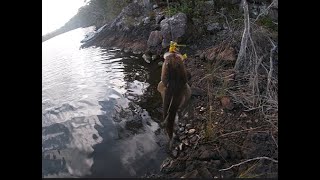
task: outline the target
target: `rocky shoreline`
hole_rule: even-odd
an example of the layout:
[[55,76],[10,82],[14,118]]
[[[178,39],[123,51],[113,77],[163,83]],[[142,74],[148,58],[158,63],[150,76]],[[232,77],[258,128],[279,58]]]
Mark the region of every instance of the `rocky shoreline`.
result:
[[[237,24],[235,19],[230,23],[226,17],[232,17],[225,8],[217,8],[213,1],[202,1],[201,7],[196,7],[203,13],[209,15],[205,18],[197,17],[190,17],[186,14],[181,12],[168,17],[165,11],[166,7],[147,1],[135,1],[124,8],[116,19],[102,27],[94,37],[83,43],[82,48],[92,46],[115,47],[141,55],[148,64],[158,62],[163,53],[167,50],[170,40],[187,45],[186,49],[181,47],[181,52],[188,54],[186,65],[192,76],[190,84],[193,90],[193,96],[184,116],[180,118],[175,130],[174,150],[168,154],[168,158],[161,164],[161,174],[146,174],[143,178],[167,178],[171,177],[188,178],[200,177],[205,178],[263,177],[272,178],[278,178],[278,146],[277,141],[278,137],[277,124],[271,123],[258,111],[253,110],[247,111],[241,103],[237,102],[225,91],[220,91],[235,86],[237,78],[233,69],[240,47],[240,43],[243,30],[242,20]],[[253,19],[257,18],[263,9],[272,9],[267,22],[277,19],[277,4],[273,1],[249,1]],[[238,9],[240,1],[229,1],[228,6],[234,6]],[[213,68],[216,76],[208,76]],[[270,37],[277,39],[277,35],[271,33]]]

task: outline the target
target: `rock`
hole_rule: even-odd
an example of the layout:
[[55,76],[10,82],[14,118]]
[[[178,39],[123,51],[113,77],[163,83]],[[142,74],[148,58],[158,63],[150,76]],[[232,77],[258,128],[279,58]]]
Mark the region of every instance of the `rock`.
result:
[[219,153],[220,153],[220,154],[223,159],[227,159],[228,158],[228,154],[227,150],[226,150],[223,148],[222,148]]
[[197,136],[193,136],[190,140],[190,143],[195,144],[198,139],[198,137]]
[[162,39],[162,35],[160,31],[152,31],[149,36],[147,43],[147,44],[149,48],[151,47],[155,47],[159,45],[161,45]]
[[162,66],[163,65],[163,61],[161,61],[157,63],[159,64],[157,65]]
[[178,152],[175,148],[172,152],[173,157],[177,157],[178,153]]
[[155,20],[156,20],[156,24],[160,24],[160,23],[164,18],[165,20],[165,15],[163,13],[159,13],[158,15],[157,13]]
[[152,7],[153,9],[157,9],[159,6],[156,4],[155,3]]
[[223,29],[222,25],[218,23],[210,23],[212,24],[208,24],[207,27],[207,31],[211,33],[214,33],[219,31]]
[[213,165],[217,167],[220,167],[221,163],[221,160],[212,160]]
[[182,13],[177,13],[170,18],[166,18],[160,22],[162,37],[163,35],[162,46],[163,48],[167,48],[170,44],[171,39],[172,40],[178,43],[180,43],[186,41],[190,38],[192,37],[193,31],[193,26],[192,28],[190,22],[187,21],[187,17],[186,14]]
[[180,127],[179,130],[181,132],[185,131],[184,130],[184,127]]
[[151,20],[150,21],[150,17],[147,17],[143,19],[143,23],[145,24],[149,24]]
[[183,139],[182,142],[183,143],[187,146],[189,146],[189,142],[188,139]]
[[142,58],[146,61],[144,62],[150,63],[151,57],[149,55],[143,54]]
[[217,154],[216,153],[211,151],[212,150],[205,150],[200,154],[199,158],[200,160],[204,160],[217,159],[219,158]]
[[191,124],[186,124],[186,128],[189,129],[191,126]]
[[221,101],[221,104],[223,108],[230,110],[232,110],[234,107],[233,103],[231,101],[230,97],[225,96],[223,97],[222,97],[220,101]]
[[126,121],[125,126],[126,129],[132,131],[132,132],[136,132],[140,129],[143,128],[142,117],[138,115],[134,116],[132,120],[130,120]]
[[200,110],[200,112],[204,112],[206,109],[207,108],[201,107]]
[[186,135],[181,135],[179,138],[180,142],[181,141],[187,137]]
[[98,136],[95,134],[92,135],[92,136],[94,140],[98,139]]
[[192,134],[197,130],[193,129],[189,129],[191,130],[188,130],[188,134]]
[[197,170],[194,170],[190,172],[185,174],[186,175],[181,176],[181,178],[195,178],[199,176],[199,174]]
[[210,173],[208,169],[204,167],[205,168],[199,168],[199,173],[202,178],[213,178],[212,174]]
[[199,57],[201,59],[199,60],[204,60],[205,58],[205,53],[201,53]]
[[234,178],[234,172],[232,171],[222,171],[221,174],[221,178],[226,178],[227,179]]
[[183,145],[183,143],[180,143],[179,146],[179,151],[182,151]]
[[156,61],[154,60],[158,59],[158,55],[152,55],[151,59],[153,60],[151,61]]
[[162,169],[168,166],[172,161],[172,159],[170,158],[168,158],[164,160],[160,167],[160,171],[162,171]]
[[[150,53],[155,55],[159,55],[161,53],[162,47],[161,45],[162,41],[162,35],[160,31],[152,31],[149,36],[147,43],[147,48]],[[155,60],[157,56],[152,56],[151,60]]]

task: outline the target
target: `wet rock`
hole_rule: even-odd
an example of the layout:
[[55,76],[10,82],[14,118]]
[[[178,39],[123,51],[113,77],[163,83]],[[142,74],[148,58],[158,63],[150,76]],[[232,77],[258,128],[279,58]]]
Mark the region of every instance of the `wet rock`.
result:
[[184,127],[180,127],[179,130],[181,132],[183,132],[185,130]]
[[93,134],[92,137],[94,140],[98,139],[98,136],[95,134]]
[[210,173],[208,169],[204,167],[205,168],[200,168],[198,169],[199,171],[200,176],[203,178],[213,178],[212,174]]
[[163,65],[163,61],[159,61],[161,62],[158,62],[158,66],[162,66]]
[[133,132],[137,132],[139,129],[143,128],[143,125],[141,116],[134,116],[132,120],[126,122],[125,127],[128,130]]

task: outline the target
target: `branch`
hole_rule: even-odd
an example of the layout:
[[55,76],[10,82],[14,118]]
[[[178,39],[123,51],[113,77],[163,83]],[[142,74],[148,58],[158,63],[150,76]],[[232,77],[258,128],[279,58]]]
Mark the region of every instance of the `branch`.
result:
[[261,15],[266,14],[269,10],[274,4],[276,0],[273,0],[271,4],[261,13],[258,15],[254,21],[255,23]]
[[272,76],[273,68],[273,60],[272,58],[273,54],[277,47],[272,41],[269,37],[269,40],[273,46],[273,47],[270,51],[270,68],[268,73],[267,88],[267,94],[269,93],[270,85]]
[[231,29],[226,16],[223,14],[219,12],[216,12],[219,14],[223,16],[226,20],[227,26],[228,24],[228,28],[231,32]]
[[272,161],[276,163],[278,163],[278,160],[273,159],[268,157],[257,157],[255,158],[246,160],[246,161],[241,162],[237,164],[235,164],[229,167],[224,169],[220,169],[219,171],[225,171],[237,166],[238,166],[251,161],[256,160],[266,159]]
[[246,54],[246,51],[248,38],[250,27],[250,23],[249,14],[248,5],[246,0],[243,0],[242,3],[242,4],[244,11],[244,23],[245,25],[243,34],[241,42],[241,44],[239,52],[235,65],[235,70],[238,71],[242,62],[244,56],[245,58]]
[[263,126],[259,126],[259,127],[247,129],[242,130],[238,131],[236,131],[224,134],[223,134],[218,137],[222,137],[228,135],[237,133],[245,131],[248,131],[260,128],[265,127]]

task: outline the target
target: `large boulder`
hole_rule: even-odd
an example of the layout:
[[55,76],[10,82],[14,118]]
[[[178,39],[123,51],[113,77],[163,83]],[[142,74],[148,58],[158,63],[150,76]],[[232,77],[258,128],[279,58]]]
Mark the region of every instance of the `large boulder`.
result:
[[147,43],[148,47],[148,51],[150,51],[150,53],[155,54],[160,54],[162,49],[161,42],[162,44],[162,38],[163,40],[162,36],[161,31],[152,31],[149,36]]
[[171,17],[172,18],[167,18],[163,20],[160,22],[161,32],[163,38],[162,43],[162,48],[166,48],[170,45],[170,41],[172,40],[179,43],[188,41],[192,36],[192,32],[193,28],[190,22],[188,22],[188,19],[185,13],[177,13],[177,14]]

